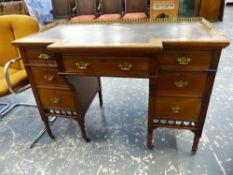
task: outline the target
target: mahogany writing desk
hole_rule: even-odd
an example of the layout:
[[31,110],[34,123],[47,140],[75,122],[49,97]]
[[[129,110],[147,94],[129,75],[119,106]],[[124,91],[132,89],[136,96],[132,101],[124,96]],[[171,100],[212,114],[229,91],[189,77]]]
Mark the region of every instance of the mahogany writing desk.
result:
[[148,114],[147,147],[152,148],[152,139],[153,129],[160,127],[187,129],[193,131],[195,135],[193,144],[192,151],[196,153],[199,140],[202,132],[212,88],[220,57],[221,50],[229,44],[228,40],[212,30],[211,25],[205,20],[201,18],[191,18],[187,19],[177,19],[130,21],[100,21],[77,23],[70,23],[56,24],[52,25],[42,32],[17,40],[13,42],[20,50],[28,75],[37,104],[43,121],[44,121],[48,133],[52,138],[52,134],[48,122],[48,116],[68,117],[78,119],[84,139],[88,140],[85,132],[84,121],[85,112],[98,90],[101,98],[101,88],[99,76],[149,78],[149,97]]

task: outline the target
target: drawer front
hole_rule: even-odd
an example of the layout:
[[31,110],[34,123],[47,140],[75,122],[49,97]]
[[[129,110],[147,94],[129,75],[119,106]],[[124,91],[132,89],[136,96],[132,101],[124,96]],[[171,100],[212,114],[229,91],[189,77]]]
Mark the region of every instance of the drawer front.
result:
[[160,96],[183,96],[202,97],[204,93],[206,85],[208,74],[203,72],[176,72],[168,71],[166,72],[159,72],[159,75],[157,79],[156,94]]
[[147,58],[132,58],[104,57],[93,57],[71,56],[64,56],[63,58],[63,62],[64,68],[66,73],[76,73],[81,75],[84,74],[98,75],[117,76],[148,76],[149,74],[149,59]]
[[181,52],[169,52],[159,55],[156,56],[156,57],[158,61],[160,68],[169,67],[176,67],[180,69],[181,68],[204,69],[208,69],[210,68],[211,60],[211,53],[209,52],[194,52],[196,53],[190,52],[185,53]]
[[155,118],[158,119],[174,120],[189,121],[197,121],[200,112],[201,106],[201,98],[182,98],[162,97],[157,97],[155,100]]
[[69,87],[63,78],[58,73],[56,68],[46,67],[38,67],[32,66],[30,67],[34,82],[35,82],[36,86],[42,86],[61,87]]
[[45,89],[37,89],[38,91],[39,97],[41,102],[44,109],[56,109],[73,110],[74,112],[75,108],[74,99],[72,92],[72,91],[61,90]]
[[46,48],[39,48],[35,49],[27,49],[26,51],[26,55],[29,62],[31,60],[36,61],[34,60],[41,61],[45,61],[54,60],[54,55],[46,50]]

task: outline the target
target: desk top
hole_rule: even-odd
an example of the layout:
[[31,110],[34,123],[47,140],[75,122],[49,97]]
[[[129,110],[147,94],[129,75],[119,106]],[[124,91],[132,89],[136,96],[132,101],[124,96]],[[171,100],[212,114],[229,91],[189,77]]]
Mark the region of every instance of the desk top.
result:
[[188,42],[197,43],[205,43],[222,47],[224,47],[230,43],[221,35],[213,31],[210,24],[202,18],[188,18],[190,19],[156,20],[148,20],[124,22],[121,21],[109,22],[98,21],[94,22],[78,23],[54,24],[47,29],[39,33],[23,38],[14,41],[13,43],[17,45],[45,43],[52,44],[49,48],[70,47],[144,47],[162,48],[164,43],[184,43]]

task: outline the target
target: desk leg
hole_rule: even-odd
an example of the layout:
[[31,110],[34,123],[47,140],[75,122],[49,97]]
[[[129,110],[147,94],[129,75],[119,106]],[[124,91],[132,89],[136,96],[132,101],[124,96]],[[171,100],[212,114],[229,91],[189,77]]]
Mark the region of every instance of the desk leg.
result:
[[153,147],[152,141],[153,139],[153,129],[155,129],[153,125],[154,125],[153,122],[154,111],[155,91],[155,83],[156,79],[151,78],[150,80],[149,78],[149,95],[148,112],[148,118],[147,139],[147,147],[150,149],[154,148]]
[[194,155],[197,151],[200,138],[200,137],[196,132],[194,138],[194,139],[192,147],[192,152]]
[[100,90],[98,92],[100,104],[100,106],[103,106],[103,102],[102,93],[102,89],[100,87]]
[[50,126],[48,117],[45,117],[43,121],[44,121],[45,127],[47,132],[51,139],[55,139],[54,135],[52,134]]
[[149,126],[149,125],[148,123],[147,136],[147,146],[149,149],[153,149],[152,138],[153,140],[153,128]]
[[76,119],[80,127],[81,132],[83,139],[87,142],[91,141],[90,140],[87,136],[86,133],[85,126],[84,122],[85,123],[84,117],[79,118],[81,119]]
[[100,104],[101,107],[103,104],[102,90],[101,80],[100,77],[98,77],[99,85],[100,88],[98,92]]

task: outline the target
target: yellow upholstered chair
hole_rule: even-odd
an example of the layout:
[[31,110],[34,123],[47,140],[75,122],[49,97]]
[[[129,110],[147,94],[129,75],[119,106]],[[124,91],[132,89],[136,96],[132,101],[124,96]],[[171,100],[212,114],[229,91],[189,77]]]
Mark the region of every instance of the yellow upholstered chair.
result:
[[[30,87],[30,83],[28,81],[26,72],[22,61],[20,55],[19,50],[10,43],[14,40],[35,33],[39,31],[39,27],[38,22],[36,18],[24,15],[4,15],[0,17],[0,97],[6,96],[11,93],[18,93],[24,90],[29,87]],[[0,112],[0,116],[2,117],[8,112],[16,106],[20,105],[29,106],[36,106],[29,104],[16,104],[10,105],[6,103],[1,104],[6,105]],[[40,137],[44,134],[46,130],[42,129],[29,145],[30,148],[35,144]],[[56,118],[51,118],[50,123],[54,122]]]
[[[18,50],[18,49],[14,47],[10,42],[14,40],[39,31],[39,27],[38,23],[36,19],[30,16],[24,15],[4,15],[0,17],[0,97],[5,96],[11,93],[16,93],[20,92],[28,86],[25,85],[29,85],[26,72]],[[0,112],[0,115],[2,116],[13,107],[8,105],[10,104],[2,103],[6,105]]]

